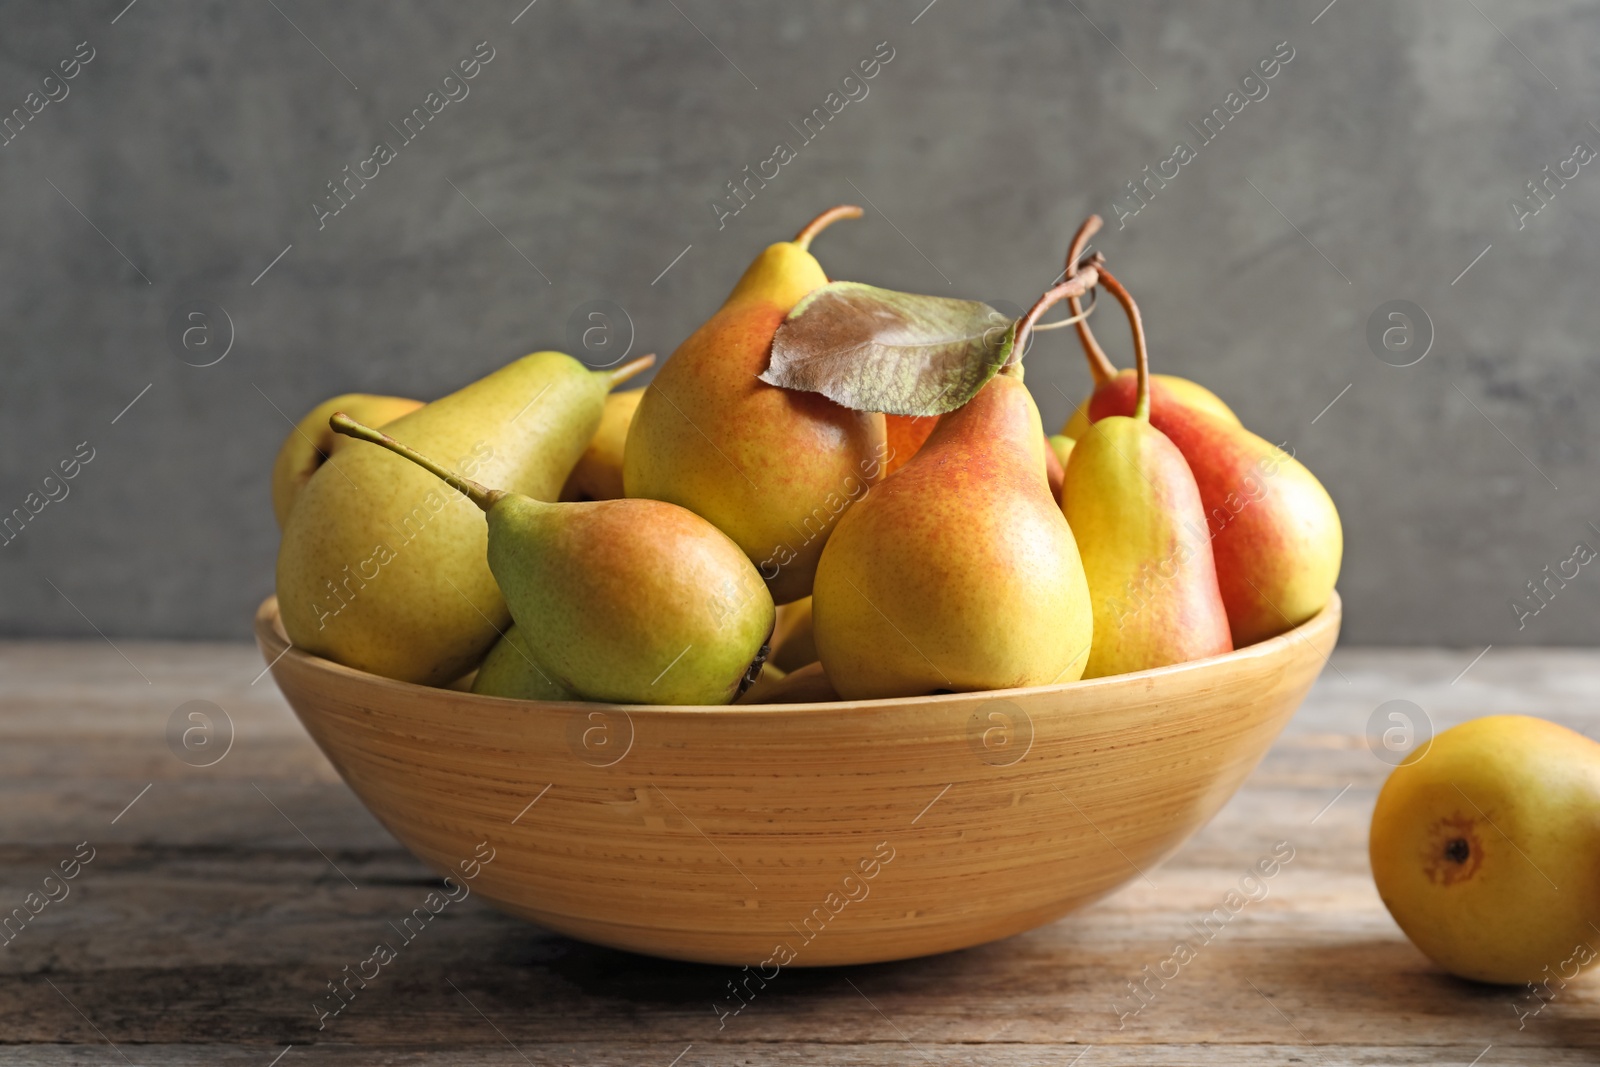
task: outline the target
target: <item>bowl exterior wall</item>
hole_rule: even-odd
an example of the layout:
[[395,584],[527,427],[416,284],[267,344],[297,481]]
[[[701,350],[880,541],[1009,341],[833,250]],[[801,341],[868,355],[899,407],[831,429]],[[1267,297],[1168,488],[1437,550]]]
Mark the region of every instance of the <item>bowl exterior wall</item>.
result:
[[278,684],[305,727],[360,799],[406,847],[442,874],[491,852],[469,887],[495,906],[579,939],[663,957],[764,968],[884,961],[957,949],[1008,936],[1061,917],[1149,870],[1217,812],[1264,754],[1310,688],[1338,637],[1339,602],[1291,634],[1210,660],[1064,686],[905,700],[711,708],[674,708],[521,702],[399,683],[342,667],[287,647],[270,599],[258,614],[258,637]]

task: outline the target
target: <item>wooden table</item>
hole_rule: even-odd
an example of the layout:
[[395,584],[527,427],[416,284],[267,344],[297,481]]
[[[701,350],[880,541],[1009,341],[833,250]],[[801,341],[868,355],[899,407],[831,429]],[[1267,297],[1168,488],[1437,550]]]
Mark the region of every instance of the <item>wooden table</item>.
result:
[[[731,969],[663,962],[573,942],[493,912],[473,898],[449,908],[323,1030],[312,1004],[346,965],[356,965],[436,883],[353,798],[286,708],[253,648],[222,644],[0,643],[0,909],[20,908],[54,868],[87,841],[94,857],[0,949],[0,1064],[428,1064],[477,1065],[916,1064],[1243,1065],[1266,1064],[1590,1064],[1600,1062],[1600,983],[1574,983],[1519,1030],[1517,992],[1446,978],[1403,939],[1378,900],[1367,871],[1365,836],[1374,797],[1388,770],[1363,740],[1369,715],[1391,698],[1414,701],[1439,728],[1489,712],[1533,712],[1595,735],[1600,731],[1600,652],[1494,650],[1472,665],[1472,653],[1339,651],[1293,724],[1231,803],[1174,857],[1107,900],[1026,936],[942,957],[841,970],[788,970],[735,1017],[718,1022]],[[1193,928],[1280,841],[1294,858],[1163,986],[1136,1015],[1128,984],[1159,970]],[[235,738],[220,761],[203,768],[179,760],[167,739],[168,719],[187,701],[208,701],[226,710]]]

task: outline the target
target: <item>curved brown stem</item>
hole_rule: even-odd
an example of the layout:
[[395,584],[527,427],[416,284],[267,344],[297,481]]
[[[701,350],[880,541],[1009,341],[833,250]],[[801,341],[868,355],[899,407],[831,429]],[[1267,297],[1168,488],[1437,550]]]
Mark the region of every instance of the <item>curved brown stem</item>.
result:
[[835,221],[848,218],[852,219],[861,217],[864,213],[861,207],[853,205],[837,205],[816,217],[801,230],[792,241],[803,250],[808,250],[811,240]]
[[[1079,318],[1075,326],[1093,378],[1097,386],[1116,376],[1117,370],[1099,344],[1086,320]],[[1083,249],[1089,239],[1101,229],[1104,221],[1096,214],[1091,214],[1082,224],[1074,237],[1066,258],[1066,277],[1071,278],[1079,272]],[[1075,318],[1083,315],[1079,296],[1069,297],[1069,306]]]
[[1079,297],[1099,283],[1100,275],[1097,266],[1089,266],[1075,275],[1051,287],[1035,303],[1016,323],[1010,362],[1016,362],[1026,349],[1028,340],[1038,319],[1055,304],[1064,299]]
[[1137,394],[1134,418],[1149,422],[1150,398],[1147,345],[1142,319],[1138,306],[1129,293],[1111,273],[1102,268],[1099,273],[1099,281],[1123,306],[1129,319],[1136,356]]
[[1075,315],[1048,323],[1036,323],[1032,329],[1032,333],[1044,332],[1069,326],[1084,320],[1094,311],[1098,298],[1098,287],[1090,290],[1090,302],[1087,308]]

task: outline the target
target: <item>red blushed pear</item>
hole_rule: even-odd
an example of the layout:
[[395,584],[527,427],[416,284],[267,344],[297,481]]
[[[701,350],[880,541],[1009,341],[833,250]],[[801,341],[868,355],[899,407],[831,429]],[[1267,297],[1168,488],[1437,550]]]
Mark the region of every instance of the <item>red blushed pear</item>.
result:
[[[885,475],[892,474],[914,457],[931,434],[940,416],[907,416],[888,414],[885,418],[889,453],[885,465]],[[1046,475],[1052,494],[1059,498],[1064,472],[1062,457],[1071,446],[1070,440],[1059,446],[1054,439],[1046,438],[1050,445],[1044,455]]]
[[[1333,500],[1315,476],[1291,455],[1231,420],[1189,404],[1165,403],[1152,388],[1149,412],[1151,424],[1167,436],[1187,461],[1203,503],[1220,588],[1236,648],[1280,634],[1314,617],[1328,603],[1340,570],[1343,543],[1341,522]],[[1093,421],[1135,414],[1139,401],[1136,381],[1119,377],[1098,387],[1091,401],[1088,414]]]
[[[823,669],[841,698],[866,699],[1043,685],[1078,679],[1088,659],[1093,622],[1089,592],[1076,541],[1044,478],[1046,444],[1038,411],[1022,379],[1020,363],[1001,370],[961,407],[942,415],[928,440],[909,462],[845,513],[821,556],[813,596],[813,631]],[[1018,324],[1014,351],[1022,352],[1033,322],[1053,300],[1051,291]]]
[[822,214],[790,241],[771,245],[752,263],[718,312],[678,347],[646,389],[628,432],[622,464],[625,494],[676,503],[709,520],[737,543],[757,568],[777,604],[809,596],[817,562],[839,516],[882,477],[887,450],[883,415],[847,409],[819,394],[778,388],[758,379],[768,365],[774,333],[800,299],[829,281],[808,247],[813,238],[836,219],[860,217],[859,207],[840,206]]
[[[1208,389],[1190,380],[1177,376],[1157,374],[1149,376],[1152,404],[1163,409],[1179,406],[1205,410],[1228,422],[1238,425],[1240,420],[1223,401]],[[1097,390],[1108,382],[1121,381],[1131,388],[1135,383],[1135,371],[1131,369],[1119,371],[1111,362],[1097,341],[1084,315],[1079,297],[1068,298],[1078,334]],[[1099,215],[1091,215],[1081,226],[1070,247],[1066,262],[1066,277],[1074,277],[1080,268],[1080,261],[1088,241],[1103,226]],[[1089,429],[1091,396],[1079,405],[1062,430],[1062,435],[1074,440],[1081,438]]]
[[1099,282],[1116,296],[1130,315],[1137,360],[1135,408],[1131,416],[1112,416],[1096,421],[1070,451],[1061,495],[1062,509],[1078,541],[1094,608],[1094,639],[1084,677],[1101,677],[1159,667],[1225,653],[1233,647],[1196,481],[1179,449],[1149,421],[1152,404],[1145,337],[1137,305],[1117,281],[1102,266]]
[[885,414],[886,438],[889,450],[885,464],[885,474],[891,474],[910,461],[931,434],[940,416],[935,415],[921,416]]

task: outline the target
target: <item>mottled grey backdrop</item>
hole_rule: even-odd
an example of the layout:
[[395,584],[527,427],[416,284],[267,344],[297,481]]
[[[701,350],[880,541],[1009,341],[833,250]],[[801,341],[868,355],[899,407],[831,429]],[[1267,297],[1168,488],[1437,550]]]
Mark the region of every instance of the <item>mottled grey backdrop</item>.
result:
[[[863,202],[867,218],[832,229],[816,246],[832,274],[891,286],[1025,304],[1053,277],[1074,224],[1092,209],[1112,220],[1099,245],[1143,303],[1158,368],[1204,379],[1263,436],[1290,443],[1327,484],[1345,517],[1347,641],[1461,645],[1600,642],[1600,567],[1586,567],[1520,628],[1511,600],[1582,541],[1600,548],[1597,266],[1600,166],[1572,162],[1576,142],[1600,148],[1600,8],[1581,3],[1113,2],[728,4],[710,0],[316,3],[303,0],[12,2],[0,9],[0,113],[40,107],[0,153],[0,510],[15,508],[86,441],[94,457],[0,554],[0,634],[239,637],[271,585],[275,544],[266,473],[291,415],[347,389],[434,397],[536,347],[567,347],[573,309],[603,299],[627,310],[641,350],[668,351],[715,307],[752,254],[836,201]],[[313,204],[401,121],[482,41],[495,57],[338,215],[320,220]],[[1368,318],[1390,300],[1413,301],[1432,320],[1432,349],[1413,367],[1387,366],[1368,345]],[[1060,423],[1088,378],[1066,332],[1048,336],[1029,358],[1029,379],[1049,423]],[[225,309],[235,338],[224,360],[206,368],[180,362],[167,338],[169,318],[201,299]],[[883,42],[894,56],[809,144],[792,129]],[[1294,55],[1208,144],[1192,131],[1283,41]],[[721,230],[712,203],[785,140],[797,155]],[[1119,230],[1113,199],[1182,141],[1196,154]],[[1126,336],[1109,313],[1099,319],[1112,352],[1126,361]],[[63,60],[93,50],[72,81],[42,81]],[[1552,177],[1538,215],[1526,186],[1549,166]]]

